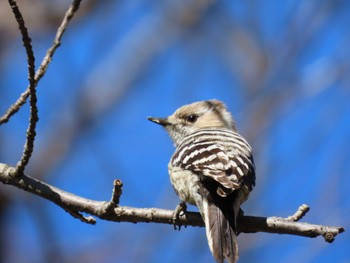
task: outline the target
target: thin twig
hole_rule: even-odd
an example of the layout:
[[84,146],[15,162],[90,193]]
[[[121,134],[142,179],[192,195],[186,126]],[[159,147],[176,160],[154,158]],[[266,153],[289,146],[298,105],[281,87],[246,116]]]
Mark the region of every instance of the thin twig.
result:
[[61,39],[69,23],[80,6],[81,0],[74,0],[67,10],[63,19],[60,25],[57,30],[55,38],[53,44],[48,50],[37,72],[35,78],[37,83],[43,77],[46,72],[47,69],[57,48],[61,45]]
[[298,221],[303,218],[310,209],[310,207],[308,205],[304,204],[302,205],[298,208],[298,209],[293,215],[286,218],[286,220],[291,221],[297,222]]
[[113,187],[111,200],[105,205],[105,208],[106,212],[113,212],[113,209],[117,207],[119,205],[120,197],[122,193],[122,189],[123,185],[122,181],[120,179],[116,179],[113,183]]
[[[41,63],[38,70],[36,71],[34,79],[36,87],[40,80],[45,74],[56,50],[61,44],[61,39],[70,21],[80,6],[81,0],[74,0],[68,9],[58,29],[57,30],[55,38],[53,43],[51,47],[47,50],[46,54]],[[25,103],[27,99],[30,94],[29,85],[27,88],[21,95],[14,104],[10,106],[6,113],[0,118],[0,124],[7,123],[12,116],[19,111],[19,110]]]
[[116,179],[113,184],[114,186],[112,193],[112,195],[111,202],[116,206],[118,206],[120,199],[120,197],[122,193],[122,188],[123,184],[121,180],[120,179]]
[[95,223],[96,225],[96,219],[90,216],[85,216],[83,215],[79,212],[70,210],[66,208],[62,208],[68,212],[72,217],[76,218],[85,223],[94,225]]
[[[105,220],[120,222],[133,222],[131,223],[146,222],[162,223],[173,225],[173,219],[174,211],[156,208],[137,208],[122,206],[118,206],[111,209],[106,209],[111,202],[105,202],[88,199],[69,193],[50,185],[28,176],[24,175],[17,177],[10,176],[16,168],[0,163],[0,181],[6,184],[9,184],[47,199],[56,204],[80,219],[81,213],[86,213]],[[297,222],[292,221],[287,218],[273,217],[263,217],[249,216],[241,215],[238,220],[238,228],[239,232],[248,233],[262,232],[284,234],[289,234],[307,237],[312,237],[323,236],[326,242],[332,242],[337,235],[345,231],[343,227],[327,226]],[[204,226],[203,220],[198,212],[188,212],[180,216],[178,220],[181,225],[188,226]],[[88,217],[86,217],[81,221],[85,222]]]
[[36,134],[36,125],[38,121],[38,115],[37,102],[35,76],[35,59],[33,49],[31,43],[31,38],[30,38],[22,15],[19,9],[15,0],[8,0],[13,12],[19,27],[22,37],[23,44],[25,48],[27,56],[28,68],[29,91],[30,95],[30,117],[29,124],[26,135],[26,141],[23,153],[21,158],[17,165],[16,170],[16,174],[22,174],[25,168],[28,163],[33,151],[34,146],[34,142]]

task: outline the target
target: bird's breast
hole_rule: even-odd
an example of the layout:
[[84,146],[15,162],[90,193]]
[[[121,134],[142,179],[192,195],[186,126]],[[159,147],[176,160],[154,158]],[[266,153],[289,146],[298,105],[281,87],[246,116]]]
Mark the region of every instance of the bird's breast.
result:
[[200,198],[198,191],[200,186],[200,181],[198,175],[197,175],[192,172],[188,170],[183,169],[179,167],[175,167],[171,165],[171,162],[168,167],[169,171],[170,177],[171,182],[174,188],[176,193],[182,201],[195,205],[198,198]]

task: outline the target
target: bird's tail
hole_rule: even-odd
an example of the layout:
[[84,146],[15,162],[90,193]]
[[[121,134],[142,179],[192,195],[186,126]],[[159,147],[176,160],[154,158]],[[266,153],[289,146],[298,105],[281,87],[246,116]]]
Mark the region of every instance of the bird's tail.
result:
[[233,208],[231,214],[224,213],[216,204],[207,200],[203,200],[200,210],[205,223],[206,233],[209,246],[212,253],[215,259],[219,263],[223,263],[225,260],[229,263],[235,263],[238,259],[238,248],[236,239],[235,226],[235,222]]

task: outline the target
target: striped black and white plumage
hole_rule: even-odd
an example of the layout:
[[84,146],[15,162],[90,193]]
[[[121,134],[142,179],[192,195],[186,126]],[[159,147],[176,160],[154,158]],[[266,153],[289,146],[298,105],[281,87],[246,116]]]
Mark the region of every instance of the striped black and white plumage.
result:
[[255,182],[254,166],[251,147],[243,137],[237,133],[233,119],[222,102],[215,100],[197,102],[183,106],[172,115],[166,118],[149,118],[150,120],[162,125],[166,128],[174,142],[176,150],[169,163],[169,170],[171,181],[177,194],[182,201],[198,206],[206,226],[206,232],[209,246],[213,255],[217,262],[224,262],[225,258],[229,262],[236,262],[238,257],[238,249],[236,239],[236,219],[240,206],[247,198]]

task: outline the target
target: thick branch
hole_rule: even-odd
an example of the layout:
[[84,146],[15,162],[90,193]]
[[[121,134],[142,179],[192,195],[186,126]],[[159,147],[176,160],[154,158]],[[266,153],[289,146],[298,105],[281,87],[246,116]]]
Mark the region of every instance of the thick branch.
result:
[[[121,190],[121,181],[117,180],[114,184],[114,193],[110,202],[97,201],[80,197],[25,175],[18,177],[12,176],[16,168],[0,163],[0,181],[6,184],[12,185],[29,192],[36,194],[53,202],[67,211],[73,216],[85,222],[93,224],[96,222],[90,217],[84,217],[81,212],[95,216],[105,220],[120,222],[130,222],[134,223],[143,222],[149,222],[169,224],[173,224],[174,211],[156,208],[135,208],[123,206],[117,206],[116,201],[119,201]],[[326,226],[312,224],[293,221],[289,218],[269,217],[259,217],[242,215],[238,221],[238,230],[244,233],[265,232],[269,233],[288,234],[311,237],[323,236],[327,242],[332,242],[335,236],[345,231],[342,227]],[[195,212],[186,212],[185,215],[180,216],[178,223],[187,226],[205,226],[199,213]],[[305,214],[305,207],[303,204],[295,215]],[[296,216],[300,219],[302,217]]]

